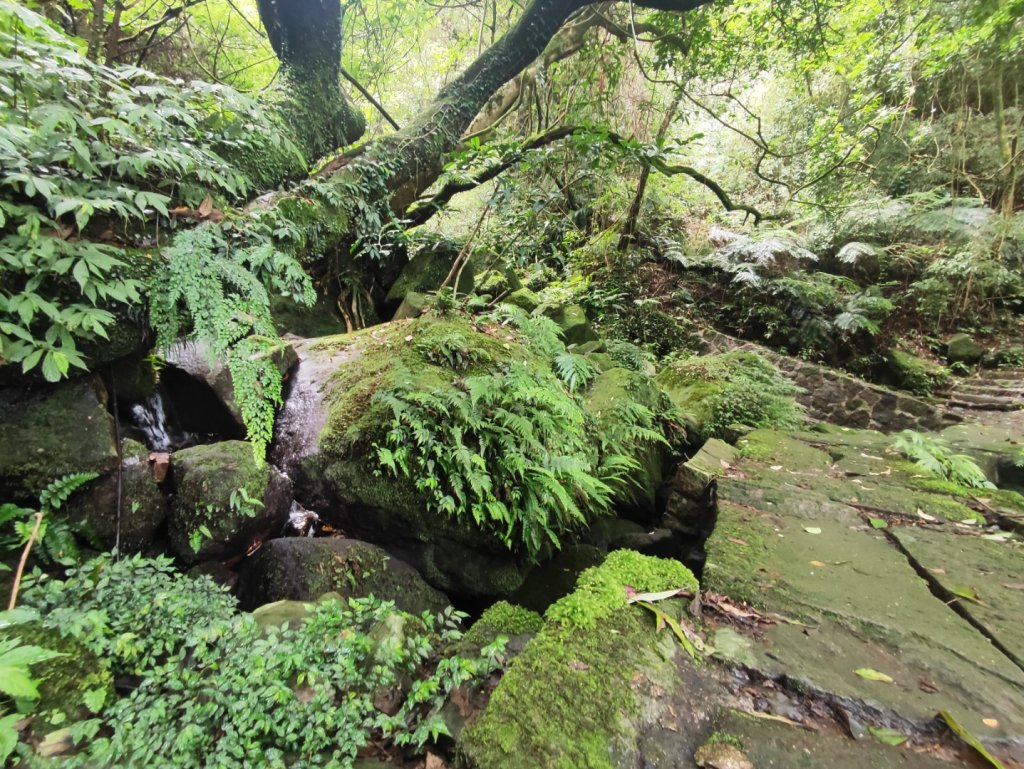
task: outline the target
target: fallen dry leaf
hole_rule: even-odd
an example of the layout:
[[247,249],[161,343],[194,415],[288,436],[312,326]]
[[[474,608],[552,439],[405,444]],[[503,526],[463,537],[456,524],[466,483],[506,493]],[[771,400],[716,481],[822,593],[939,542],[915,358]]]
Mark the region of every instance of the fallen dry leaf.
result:
[[809,561],[811,565],[816,567],[817,568],[826,568],[826,564],[824,562],[816,560]]
[[435,754],[428,752],[426,755],[425,769],[446,769],[447,765],[440,757]]
[[993,718],[982,718],[982,723],[986,726],[990,728],[998,728],[999,724],[998,720]]
[[919,689],[926,693],[935,693],[939,691],[938,686],[927,678],[922,677],[919,681]]
[[741,539],[732,537],[727,537],[727,541],[737,545],[746,547],[750,544]]

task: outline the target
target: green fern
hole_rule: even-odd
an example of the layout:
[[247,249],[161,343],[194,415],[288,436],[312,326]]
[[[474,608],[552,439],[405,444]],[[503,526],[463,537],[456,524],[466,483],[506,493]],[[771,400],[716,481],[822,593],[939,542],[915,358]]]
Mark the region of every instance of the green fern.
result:
[[955,454],[937,440],[912,430],[904,430],[896,436],[891,449],[901,454],[920,468],[935,476],[968,488],[991,489],[995,488],[972,458],[963,454]]
[[587,358],[581,355],[566,351],[556,354],[553,360],[553,367],[556,374],[572,393],[578,392],[586,387],[594,377],[595,373],[594,368]]
[[[501,308],[482,322],[499,322],[515,328],[516,338],[543,362],[511,360],[459,378],[453,384],[427,390],[416,389],[413,376],[395,376],[395,385],[376,391],[372,404],[384,407],[390,416],[388,431],[374,446],[383,472],[410,478],[433,510],[467,521],[500,539],[506,546],[533,559],[559,545],[562,536],[610,509],[615,488],[637,467],[632,453],[640,442],[665,442],[657,415],[640,405],[621,406],[611,427],[600,431],[578,393],[592,377],[593,370],[583,357],[569,353],[558,337],[557,326],[546,318],[530,316],[517,308]],[[453,369],[451,355],[443,354],[434,363]],[[420,353],[431,356],[439,343],[432,339],[430,348]],[[460,345],[459,357],[469,355]]]

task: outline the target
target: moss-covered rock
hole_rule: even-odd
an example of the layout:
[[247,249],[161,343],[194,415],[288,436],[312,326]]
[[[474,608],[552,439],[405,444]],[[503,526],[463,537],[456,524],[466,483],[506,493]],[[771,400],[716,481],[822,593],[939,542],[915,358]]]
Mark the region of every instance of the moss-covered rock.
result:
[[559,326],[563,339],[567,345],[578,345],[598,339],[582,307],[574,304],[554,304],[546,303],[537,307],[534,311],[551,319]]
[[700,442],[712,437],[724,438],[732,425],[785,428],[800,425],[803,413],[794,400],[798,389],[782,376],[772,364],[754,352],[736,351],[718,355],[697,357],[673,363],[662,370],[654,380],[667,393],[672,402],[685,416],[692,431],[691,439]]
[[[226,441],[220,443],[196,446],[176,452],[172,456],[174,487],[168,533],[174,553],[186,564],[228,557],[243,551],[255,539],[264,538],[280,529],[287,517],[292,498],[291,484],[288,478],[269,464],[256,465],[251,446],[243,441]],[[249,504],[239,492],[241,488],[250,499],[262,504]]]
[[883,373],[886,381],[896,387],[921,395],[930,395],[934,389],[939,388],[949,380],[950,372],[945,367],[924,358],[896,349],[887,351],[884,359],[885,369]]
[[973,365],[979,362],[985,354],[985,349],[974,341],[971,336],[965,333],[954,334],[947,342],[946,351],[946,358],[951,363],[961,363],[967,365]]
[[270,297],[270,309],[275,327],[280,334],[289,333],[308,338],[324,336],[340,333],[345,330],[344,320],[340,315],[335,304],[326,296],[320,295],[312,308],[302,305],[285,296],[275,295]]
[[541,303],[539,298],[536,293],[529,288],[522,287],[509,294],[504,300],[505,303],[519,307],[527,312],[531,312],[537,308]]
[[64,637],[57,630],[45,628],[37,621],[0,628],[0,642],[16,638],[22,646],[36,646],[62,655],[31,666],[32,675],[38,682],[39,699],[34,703],[31,727],[32,735],[39,738],[72,722],[93,717],[92,712],[85,703],[87,693],[105,705],[114,701],[114,677],[106,663],[73,637]]
[[540,614],[527,608],[504,601],[499,601],[488,608],[456,645],[457,652],[461,654],[474,653],[491,644],[499,637],[503,636],[511,640],[518,637],[535,635],[543,626],[543,620]]
[[246,609],[281,600],[311,601],[326,593],[336,593],[343,598],[373,596],[382,600],[394,601],[399,609],[417,615],[425,611],[438,612],[450,604],[445,596],[425,583],[421,576],[411,566],[389,555],[382,548],[358,540],[334,538],[285,538],[269,541],[252,557],[246,561],[240,574],[239,595],[241,606]]
[[391,320],[405,320],[420,317],[430,304],[430,299],[427,295],[417,291],[410,291],[405,294]]
[[635,766],[638,724],[644,717],[642,699],[652,687],[669,687],[677,672],[673,661],[661,654],[652,618],[641,608],[627,604],[626,586],[642,591],[698,587],[693,575],[678,562],[647,557],[630,551],[616,551],[601,565],[583,573],[574,592],[553,605],[546,613],[544,626],[510,666],[483,714],[463,731],[458,746],[457,766],[466,769],[583,769]]
[[[390,288],[385,301],[389,307],[397,307],[409,292],[429,293],[437,290],[445,280],[461,250],[461,244],[440,237],[429,241],[421,246],[405,266],[397,279]],[[472,292],[475,280],[473,260],[469,260],[462,271],[457,287],[458,294],[466,294]]]
[[[484,294],[495,297],[516,292],[522,289],[522,282],[513,270],[499,267],[488,267],[476,276],[476,281],[475,291],[479,294]],[[473,261],[477,261],[476,256]]]
[[39,493],[51,482],[69,473],[89,472],[106,473],[118,465],[113,420],[106,408],[106,394],[97,378],[87,377],[58,385],[26,389],[9,387],[0,391],[0,432],[3,436],[0,446],[0,500],[34,505]]
[[[619,366],[604,371],[594,379],[586,396],[587,407],[598,421],[600,430],[607,432],[613,431],[624,422],[623,416],[638,407],[647,409],[658,418],[670,408],[671,404],[665,394],[645,375]],[[615,487],[613,500],[620,512],[648,518],[654,515],[656,494],[663,481],[663,467],[670,451],[667,445],[650,441],[636,441],[630,445],[630,458],[637,464]]]
[[[168,515],[168,500],[157,484],[148,462],[148,450],[138,442],[126,439],[122,452],[122,467],[120,481],[115,470],[93,481],[74,494],[63,507],[64,513],[94,547],[103,550],[111,549],[117,544],[122,553],[142,552],[151,544]],[[118,515],[118,496],[120,488],[120,515]]]

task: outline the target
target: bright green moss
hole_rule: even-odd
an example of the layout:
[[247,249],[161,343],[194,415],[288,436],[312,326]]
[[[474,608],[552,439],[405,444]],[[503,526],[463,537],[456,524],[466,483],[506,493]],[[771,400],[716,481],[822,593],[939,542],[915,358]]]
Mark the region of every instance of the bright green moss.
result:
[[771,430],[757,430],[741,438],[737,443],[742,457],[768,464],[784,464],[789,470],[808,472],[826,470],[832,462],[829,455],[788,434]]
[[675,668],[655,653],[657,639],[650,616],[642,609],[627,605],[625,585],[643,592],[697,586],[694,576],[678,562],[644,556],[631,551],[616,551],[601,565],[582,573],[576,591],[548,609],[545,626],[514,661],[481,717],[464,731],[460,740],[457,766],[469,769],[611,769],[632,730],[628,724],[639,708],[634,688],[638,676],[668,684]]
[[739,506],[720,501],[715,529],[705,546],[707,559],[702,577],[704,589],[755,605],[762,604],[760,584],[764,577],[760,570],[763,564],[764,544],[775,533],[762,515]]
[[691,418],[698,431],[698,438],[722,437],[731,425],[737,424],[760,428],[789,428],[798,426],[802,420],[802,414],[794,399],[799,390],[779,373],[770,362],[751,352],[735,351],[719,355],[696,357],[672,364],[657,374],[656,381],[667,393],[676,407]]
[[526,608],[503,601],[499,601],[486,610],[463,637],[458,644],[459,649],[480,649],[492,643],[500,636],[510,637],[526,634],[536,634],[543,626],[543,620],[539,614]]

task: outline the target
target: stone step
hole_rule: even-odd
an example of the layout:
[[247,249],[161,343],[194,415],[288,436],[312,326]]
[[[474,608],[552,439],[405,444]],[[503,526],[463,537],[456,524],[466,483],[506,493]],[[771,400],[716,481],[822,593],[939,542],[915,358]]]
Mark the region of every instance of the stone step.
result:
[[1013,397],[1024,396],[1024,382],[1015,386],[1009,386],[998,384],[985,384],[969,382],[962,383],[951,392],[985,394],[1009,397]]
[[951,396],[947,403],[947,407],[954,408],[999,411],[1014,411],[1024,409],[1024,401],[1017,399],[999,398],[997,397],[959,393]]

